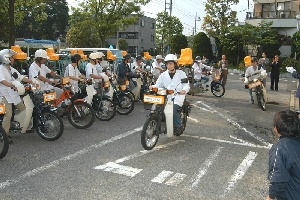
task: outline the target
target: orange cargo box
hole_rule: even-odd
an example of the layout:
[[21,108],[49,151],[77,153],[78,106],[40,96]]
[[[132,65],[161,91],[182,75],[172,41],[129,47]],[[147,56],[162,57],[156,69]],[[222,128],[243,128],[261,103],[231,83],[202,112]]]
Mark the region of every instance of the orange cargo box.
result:
[[27,53],[25,53],[21,50],[19,45],[15,45],[17,46],[11,46],[11,49],[15,51],[16,53],[14,56],[15,59],[19,60],[23,60],[27,59]]
[[181,49],[181,54],[179,59],[178,60],[178,64],[181,65],[191,65],[193,63],[192,54],[192,49],[190,48],[184,48],[186,49]]

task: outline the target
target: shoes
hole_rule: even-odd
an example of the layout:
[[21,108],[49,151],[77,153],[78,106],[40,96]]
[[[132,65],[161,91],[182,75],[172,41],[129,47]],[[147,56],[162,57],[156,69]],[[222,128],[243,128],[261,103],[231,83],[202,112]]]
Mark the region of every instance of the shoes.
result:
[[250,103],[253,104],[254,104],[254,100],[255,99],[251,98]]
[[183,127],[181,126],[179,127],[174,127],[174,135],[178,136],[182,134],[183,130]]

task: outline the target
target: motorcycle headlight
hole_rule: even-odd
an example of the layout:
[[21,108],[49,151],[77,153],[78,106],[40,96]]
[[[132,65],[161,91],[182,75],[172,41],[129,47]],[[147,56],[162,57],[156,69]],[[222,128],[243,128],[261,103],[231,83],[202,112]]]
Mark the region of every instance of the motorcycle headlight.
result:
[[257,77],[256,79],[253,79],[253,83],[254,82],[258,81]]
[[166,95],[167,93],[168,92],[164,89],[160,89],[159,87],[157,94],[160,95]]

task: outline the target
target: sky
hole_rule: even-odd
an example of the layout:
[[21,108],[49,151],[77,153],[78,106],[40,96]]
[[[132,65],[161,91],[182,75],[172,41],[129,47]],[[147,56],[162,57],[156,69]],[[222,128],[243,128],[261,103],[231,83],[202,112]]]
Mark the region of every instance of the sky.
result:
[[[172,16],[176,16],[180,20],[184,27],[183,34],[188,36],[193,34],[193,27],[195,27],[195,18],[197,12],[197,20],[200,16],[200,21],[196,20],[196,31],[197,33],[202,31],[201,28],[203,18],[205,15],[205,9],[204,5],[207,0],[172,0],[173,5],[172,8]],[[151,0],[146,6],[142,7],[142,12],[144,10],[145,16],[149,17],[156,18],[156,14],[165,10],[165,1],[169,4],[171,0]],[[237,11],[237,15],[239,22],[245,22],[246,12],[253,12],[253,0],[250,0],[250,6],[248,10],[248,0],[240,0],[237,5],[232,6],[232,10]],[[67,0],[69,6],[75,6],[83,0]]]

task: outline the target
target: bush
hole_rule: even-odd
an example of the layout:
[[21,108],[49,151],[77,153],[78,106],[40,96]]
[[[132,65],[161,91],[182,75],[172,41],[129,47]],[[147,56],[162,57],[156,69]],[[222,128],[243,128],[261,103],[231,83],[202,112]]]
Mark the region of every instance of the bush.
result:
[[287,71],[286,72],[286,67],[294,67],[299,74],[300,70],[300,61],[296,60],[292,58],[288,58],[286,59],[282,62],[282,66],[281,71],[286,73]]

